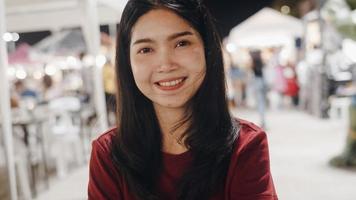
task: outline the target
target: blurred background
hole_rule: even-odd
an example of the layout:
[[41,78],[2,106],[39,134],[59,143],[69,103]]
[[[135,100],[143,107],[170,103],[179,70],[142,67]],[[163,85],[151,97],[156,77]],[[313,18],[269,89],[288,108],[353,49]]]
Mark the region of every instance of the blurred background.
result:
[[[267,132],[270,146],[271,168],[278,195],[281,200],[356,200],[356,0],[218,0],[205,0],[214,16],[223,40],[224,57],[227,81],[227,92],[231,113],[237,117],[249,120],[263,127]],[[77,200],[87,199],[88,165],[92,141],[107,128],[115,125],[115,90],[114,58],[116,28],[127,0],[0,0],[0,193],[0,199]]]

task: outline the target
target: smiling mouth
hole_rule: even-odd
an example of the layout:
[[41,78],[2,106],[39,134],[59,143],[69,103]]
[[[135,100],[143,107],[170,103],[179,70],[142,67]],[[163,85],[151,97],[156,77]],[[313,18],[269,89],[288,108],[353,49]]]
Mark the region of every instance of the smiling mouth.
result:
[[172,79],[168,80],[164,80],[157,82],[154,83],[159,87],[157,88],[159,88],[163,90],[174,90],[179,88],[183,85],[184,81],[188,78],[187,77],[183,77],[183,78]]

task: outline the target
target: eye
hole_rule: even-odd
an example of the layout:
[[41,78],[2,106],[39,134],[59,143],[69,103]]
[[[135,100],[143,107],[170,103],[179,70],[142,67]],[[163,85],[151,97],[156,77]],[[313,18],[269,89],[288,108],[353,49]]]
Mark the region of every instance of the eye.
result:
[[141,49],[138,51],[138,54],[146,54],[151,52],[154,50],[151,48],[146,47]]
[[186,40],[181,40],[183,41],[179,41],[176,45],[176,47],[182,47],[187,46],[191,44],[190,42]]

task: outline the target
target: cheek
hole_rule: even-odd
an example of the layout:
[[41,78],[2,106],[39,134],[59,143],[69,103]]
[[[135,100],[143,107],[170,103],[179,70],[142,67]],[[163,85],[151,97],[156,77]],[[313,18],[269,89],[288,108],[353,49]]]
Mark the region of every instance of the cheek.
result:
[[186,64],[195,65],[196,67],[197,63],[199,66],[205,66],[205,55],[204,50],[200,47],[193,47],[189,49],[180,52],[176,55],[178,56],[180,61],[184,62]]
[[200,51],[199,52],[197,51],[195,60],[196,60],[195,66],[198,66],[194,69],[194,73],[196,74],[197,85],[198,83],[197,87],[200,87],[206,75],[206,65],[205,54]]
[[151,73],[148,66],[142,65],[136,65],[137,63],[133,64],[132,65],[132,71],[134,79],[136,85],[143,94],[147,93],[151,85]]
[[136,82],[138,81],[142,81],[145,77],[146,75],[147,77],[149,67],[147,66],[147,62],[144,62],[142,59],[134,58],[131,57],[131,67],[134,78]]
[[142,70],[142,68],[132,67],[132,70],[134,78],[135,81],[137,86],[141,87],[141,85],[148,81],[147,73]]
[[140,91],[144,93],[145,83],[147,80],[146,75],[147,77],[147,72],[145,71],[146,67],[144,62],[131,54],[130,57],[131,68],[134,80],[136,85],[139,89]]
[[205,75],[206,69],[206,64],[204,51],[200,48],[194,48],[191,53],[190,57],[190,61],[189,61],[191,66],[193,66],[195,67],[191,70],[194,72],[201,74],[203,76]]

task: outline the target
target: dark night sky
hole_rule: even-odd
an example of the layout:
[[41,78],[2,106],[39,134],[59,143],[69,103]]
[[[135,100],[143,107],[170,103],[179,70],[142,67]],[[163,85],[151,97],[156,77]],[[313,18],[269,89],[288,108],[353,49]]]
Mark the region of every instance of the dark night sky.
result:
[[217,23],[223,37],[228,36],[230,29],[243,21],[264,7],[270,6],[273,0],[205,0],[213,15],[217,19]]
[[[227,36],[231,28],[235,26],[243,21],[255,13],[262,8],[266,6],[270,6],[273,0],[205,0],[206,3],[214,17],[216,18],[218,27],[223,37]],[[32,45],[39,41],[51,33],[48,31],[41,31],[43,32],[29,33],[20,33],[20,40],[16,43],[19,44],[23,42],[26,42]],[[107,28],[102,26],[100,31],[106,31]]]

